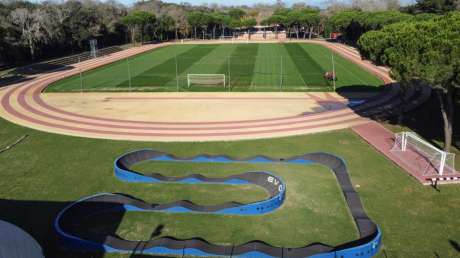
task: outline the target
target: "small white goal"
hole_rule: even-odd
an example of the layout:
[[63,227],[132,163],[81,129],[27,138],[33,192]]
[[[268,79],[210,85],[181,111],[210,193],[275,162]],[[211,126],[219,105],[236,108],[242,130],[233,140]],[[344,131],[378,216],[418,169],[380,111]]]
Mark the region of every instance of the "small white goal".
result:
[[226,85],[226,78],[225,74],[187,74],[187,85],[189,88],[193,85],[215,86],[222,85],[225,89]]
[[414,164],[420,169],[424,176],[441,176],[455,173],[455,154],[444,151],[437,148],[423,139],[413,132],[402,132],[396,134],[394,145],[391,151],[394,152],[411,152],[418,155],[400,155],[401,157],[405,157],[406,161]]

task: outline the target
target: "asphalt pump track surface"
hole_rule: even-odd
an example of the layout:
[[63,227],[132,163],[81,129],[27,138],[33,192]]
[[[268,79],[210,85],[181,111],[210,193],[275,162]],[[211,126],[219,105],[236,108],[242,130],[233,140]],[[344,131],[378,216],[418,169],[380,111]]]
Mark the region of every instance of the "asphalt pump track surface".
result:
[[[212,257],[220,256],[241,257],[360,257],[372,257],[378,252],[381,242],[381,230],[367,215],[363,208],[358,194],[354,189],[350,179],[345,162],[339,157],[326,153],[313,153],[280,159],[260,155],[242,159],[232,157],[225,155],[200,155],[189,157],[179,157],[171,154],[150,150],[140,150],[125,154],[117,159],[114,163],[114,171],[117,178],[126,182],[152,183],[213,184],[253,184],[263,188],[270,194],[267,199],[251,203],[245,203],[229,202],[217,205],[202,206],[187,200],[161,204],[150,204],[134,197],[121,194],[102,193],[81,199],[64,208],[56,217],[54,226],[59,236],[61,243],[67,248],[83,251],[98,251],[116,253],[124,253],[150,255],[171,255],[185,257],[191,256]],[[307,164],[316,163],[328,167],[335,175],[359,233],[359,239],[336,246],[332,246],[321,243],[312,243],[299,248],[277,247],[258,240],[251,241],[238,246],[213,244],[201,238],[179,239],[170,236],[166,236],[146,241],[129,241],[113,235],[98,234],[88,230],[81,229],[80,223],[82,219],[115,211],[128,212],[133,211],[179,213],[199,213],[229,215],[259,215],[274,211],[282,206],[285,199],[286,186],[283,180],[276,175],[265,171],[248,172],[221,178],[212,178],[197,174],[180,177],[171,177],[158,174],[142,174],[130,169],[133,165],[145,161],[157,161],[203,163],[266,163]]]

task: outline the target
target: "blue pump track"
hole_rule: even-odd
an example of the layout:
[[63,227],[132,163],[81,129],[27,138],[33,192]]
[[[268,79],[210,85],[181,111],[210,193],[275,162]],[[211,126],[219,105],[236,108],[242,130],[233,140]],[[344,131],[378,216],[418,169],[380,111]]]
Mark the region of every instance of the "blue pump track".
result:
[[[340,157],[326,153],[313,153],[281,159],[277,159],[261,155],[243,159],[239,159],[224,155],[199,155],[191,157],[180,157],[167,153],[150,150],[140,150],[125,154],[114,161],[114,171],[118,179],[127,182],[158,183],[211,184],[255,184],[265,189],[270,194],[267,199],[251,203],[245,203],[229,202],[217,205],[204,206],[185,200],[161,204],[150,204],[134,197],[121,194],[102,193],[81,199],[64,208],[55,219],[54,226],[64,246],[73,250],[90,251],[99,251],[115,253],[140,253],[144,255],[161,255],[209,257],[290,257],[294,258],[303,257],[327,258],[338,257],[371,257],[377,254],[381,244],[381,230],[367,215],[363,208],[358,194],[354,189],[349,177],[346,164]],[[316,163],[328,167],[335,175],[360,235],[359,239],[336,246],[331,246],[320,243],[314,243],[298,248],[278,247],[256,240],[238,246],[228,245],[217,245],[200,238],[180,239],[172,237],[163,237],[145,241],[132,241],[123,239],[117,236],[97,234],[93,232],[83,232],[78,228],[79,222],[84,217],[117,211],[128,212],[133,211],[183,213],[196,213],[246,215],[259,215],[274,211],[282,206],[285,198],[286,186],[283,180],[275,174],[262,171],[244,173],[221,178],[211,178],[196,174],[180,177],[169,177],[157,173],[146,175],[129,169],[134,165],[147,160],[157,161],[205,163],[272,163],[307,164]],[[138,250],[141,245],[143,250]]]

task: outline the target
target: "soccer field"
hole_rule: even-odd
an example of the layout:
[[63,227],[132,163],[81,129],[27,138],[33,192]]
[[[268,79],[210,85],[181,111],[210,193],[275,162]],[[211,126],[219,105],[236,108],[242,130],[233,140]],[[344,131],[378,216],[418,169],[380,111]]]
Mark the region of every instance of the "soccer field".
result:
[[[332,56],[332,52],[327,48],[316,44],[292,43],[280,44],[245,44],[173,45],[154,50],[98,68],[53,83],[46,91],[51,92],[96,91],[281,91],[333,91],[333,82],[324,79],[324,73],[335,69],[337,76],[336,87],[357,86],[367,86],[374,87],[382,84],[381,80],[350,61],[336,54]],[[218,74],[225,75],[225,84],[207,85],[188,85],[187,74]]]

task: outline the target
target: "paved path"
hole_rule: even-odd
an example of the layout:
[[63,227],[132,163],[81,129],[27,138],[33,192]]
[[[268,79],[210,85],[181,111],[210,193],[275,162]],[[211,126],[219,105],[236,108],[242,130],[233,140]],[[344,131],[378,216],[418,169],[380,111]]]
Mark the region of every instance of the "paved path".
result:
[[426,158],[413,150],[409,148],[404,152],[397,152],[391,151],[394,144],[394,134],[377,122],[371,122],[362,125],[351,127],[354,131],[375,148],[389,159],[405,170],[408,174],[415,178],[416,180],[425,185],[430,185],[433,183],[432,179],[436,179],[440,183],[460,183],[460,173],[450,169],[446,168],[443,176],[438,175],[434,168]]

